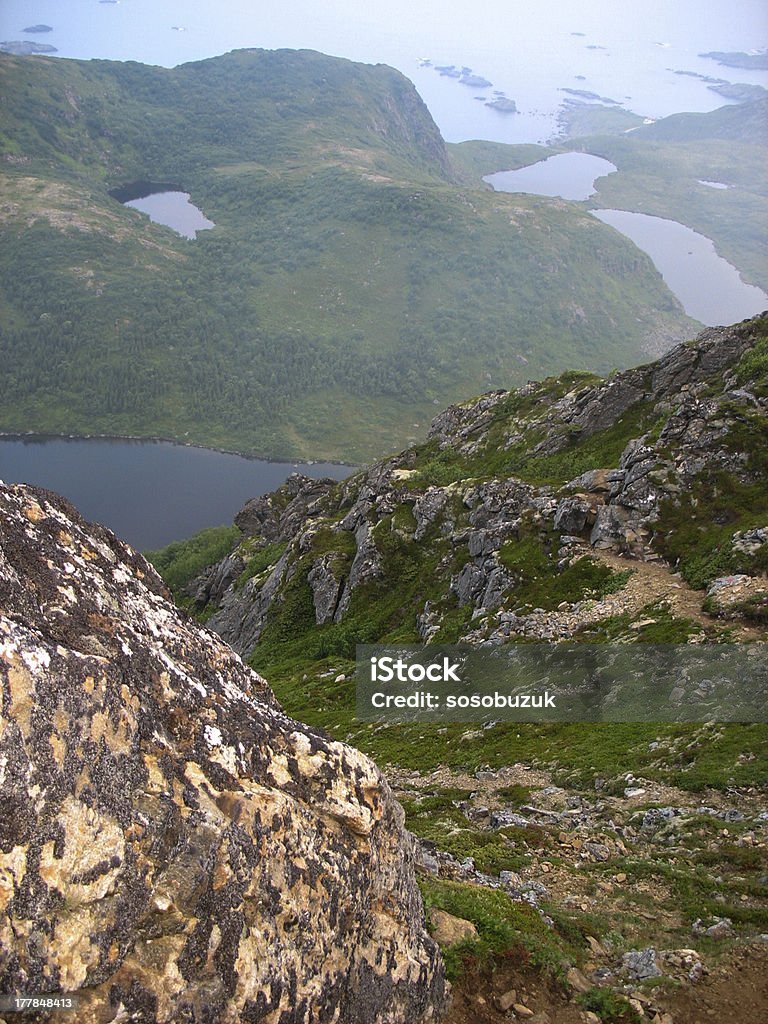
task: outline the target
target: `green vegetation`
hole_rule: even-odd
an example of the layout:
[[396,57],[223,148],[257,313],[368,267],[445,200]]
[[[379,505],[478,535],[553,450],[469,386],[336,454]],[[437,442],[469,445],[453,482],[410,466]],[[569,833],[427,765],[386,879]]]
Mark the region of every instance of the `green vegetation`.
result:
[[[563,112],[561,123],[567,137],[557,138],[549,148],[473,142],[448,146],[451,161],[460,173],[479,177],[496,171],[516,168],[568,150],[583,151],[609,159],[619,171],[596,180],[597,193],[583,204],[591,209],[610,208],[629,210],[676,220],[713,239],[718,252],[737,267],[746,280],[768,290],[764,239],[768,228],[768,181],[765,170],[768,135],[766,128],[767,98],[728,106],[703,114],[686,113],[669,116],[649,126],[624,109],[577,103]],[[700,183],[714,180],[731,186],[727,189],[714,189]]]
[[607,988],[593,988],[588,992],[578,996],[577,1001],[585,1010],[590,1011],[598,1015],[603,1024],[641,1024],[643,1019],[629,1003],[626,998]]
[[[0,384],[4,393],[0,429],[163,436],[260,454],[362,460],[420,437],[435,408],[477,392],[574,367],[606,370],[636,361],[650,337],[680,338],[692,328],[649,261],[632,244],[573,204],[495,193],[466,184],[476,164],[449,160],[443,141],[411,84],[391,68],[362,66],[312,53],[240,51],[171,70],[135,64],[1,56],[0,176]],[[111,199],[110,190],[136,180],[178,182],[217,226],[190,242]]]
[[275,565],[285,551],[286,545],[282,543],[274,543],[261,548],[248,558],[243,571],[237,581],[237,586],[242,588],[248,580],[257,576],[269,568]]
[[[768,290],[765,250],[765,239],[768,228],[768,181],[765,170],[768,135],[764,127],[768,99],[725,107],[708,114],[679,114],[621,136],[595,135],[567,143],[611,160],[620,171],[597,180],[597,193],[589,199],[589,207],[624,209],[677,220],[713,240],[718,253],[734,264],[749,282]],[[728,184],[729,189],[714,189],[700,183],[703,179]]]
[[763,547],[754,555],[747,555],[732,548],[733,532],[765,525],[768,494],[764,478],[754,485],[744,484],[733,475],[724,472],[701,474],[690,491],[675,500],[669,499],[663,503],[658,528],[657,549],[673,564],[679,568],[684,578],[694,587],[705,588],[713,579],[730,573],[745,572],[759,573],[768,570],[768,554]]
[[451,164],[457,174],[469,183],[476,183],[477,179],[494,172],[506,170],[513,170],[548,158],[557,150],[547,146],[528,144],[513,145],[481,140],[466,141],[468,142],[448,144],[447,150]]
[[208,566],[221,560],[232,550],[241,535],[236,526],[221,526],[204,529],[188,539],[174,542],[160,550],[144,552],[147,558],[159,572],[177,600],[185,603],[183,592],[185,586]]
[[[479,448],[470,458],[451,448],[440,449],[436,440],[419,447],[416,463],[418,474],[413,483],[422,486],[443,486],[470,477],[515,476],[535,484],[562,484],[591,469],[615,467],[629,440],[645,433],[652,433],[661,421],[653,411],[654,402],[639,401],[633,405],[610,426],[585,437],[577,430],[567,431],[565,448],[550,455],[534,455],[533,448],[546,436],[540,422],[543,406],[550,405],[567,393],[594,383],[598,379],[588,374],[564,374],[541,382],[528,396],[512,393],[495,407],[491,423],[481,439]],[[556,426],[556,430],[564,434],[563,428]]]
[[519,954],[522,962],[527,962],[558,980],[563,980],[562,960],[567,945],[559,935],[546,925],[538,913],[528,905],[513,902],[505,892],[466,884],[429,879],[422,881],[421,885],[426,909],[435,907],[476,924],[478,940],[467,940],[450,947],[445,953],[446,968],[449,978],[457,977],[469,960],[487,966],[494,956]]
[[260,672],[263,666],[277,662],[284,665],[332,656],[353,659],[356,644],[387,642],[419,642],[412,610],[431,597],[441,596],[441,581],[434,576],[441,549],[430,549],[402,535],[388,519],[379,524],[375,532],[375,543],[384,556],[384,571],[380,577],[359,585],[342,622],[317,627],[312,594],[306,577],[317,556],[335,550],[338,576],[345,574],[343,566],[351,563],[348,532],[335,532],[336,548],[330,549],[326,538],[315,536],[311,550],[299,560],[297,571],[286,587],[278,613],[270,619],[251,661]]
[[[621,135],[640,126],[643,122],[643,118],[621,107],[612,107],[589,103],[571,103],[558,114],[558,125],[563,135],[569,138],[608,134]],[[556,140],[563,144],[565,140]]]
[[561,602],[575,603],[587,597],[597,599],[620,590],[632,573],[631,569],[617,574],[605,565],[587,557],[581,558],[559,571],[553,554],[557,551],[557,541],[555,535],[549,539],[549,545],[542,543],[542,538],[529,535],[515,541],[509,541],[504,544],[499,555],[501,563],[515,574],[517,581],[514,591],[514,599],[517,606],[531,608],[537,607],[547,610],[555,610]]
[[[552,409],[559,400],[578,401],[599,379],[583,372],[570,372],[501,397],[466,438],[474,453],[462,456],[455,447],[440,448],[437,438],[413,449],[402,462],[412,471],[398,482],[404,497],[371,531],[382,571],[356,587],[342,621],[318,626],[308,572],[322,555],[338,580],[347,579],[356,548],[354,536],[339,524],[355,497],[354,480],[342,508],[336,491],[330,517],[314,522],[311,537],[296,554],[296,569],[272,608],[251,663],[268,678],[282,704],[292,714],[358,746],[381,763],[432,772],[438,765],[474,772],[479,766],[498,768],[514,760],[556,768],[558,778],[570,786],[591,788],[597,776],[622,789],[627,771],[696,792],[711,787],[760,785],[768,769],[763,726],[730,726],[713,732],[709,727],[626,724],[599,726],[498,724],[476,736],[463,725],[362,725],[355,719],[353,676],[357,643],[420,643],[417,620],[428,605],[440,628],[432,642],[455,642],[471,628],[473,604],[460,607],[449,582],[468,561],[469,512],[461,495],[471,483],[514,474],[561,484],[576,473],[596,466],[613,467],[630,438],[643,435],[658,442],[663,421],[652,399],[634,403],[610,425],[588,436],[569,430],[566,449],[549,457],[532,457],[531,449],[540,438],[564,428]],[[703,396],[720,402],[728,424],[719,443],[723,452],[748,452],[748,461],[740,464],[746,483],[727,473],[711,472],[694,481],[693,488],[663,500],[653,545],[678,562],[686,578],[699,586],[723,571],[766,571],[764,547],[751,556],[735,553],[731,543],[734,531],[764,524],[767,443],[755,443],[765,429],[747,398],[738,405],[719,373],[701,385]],[[505,604],[508,609],[556,609],[561,602],[595,601],[622,588],[632,571],[614,572],[590,556],[559,565],[559,535],[546,522],[525,514],[516,526],[516,538],[501,545],[498,559],[513,579]],[[576,639],[592,643],[687,643],[691,638],[728,639],[727,630],[673,613],[664,600],[583,625]],[[502,834],[490,840],[460,821],[453,794],[437,793],[408,805],[409,825],[420,835],[488,866],[514,863],[522,848],[509,846]],[[446,504],[422,539],[415,541],[414,488],[462,482],[446,495]],[[740,386],[759,393],[765,374],[766,339],[759,334],[756,343],[729,372]],[[282,552],[281,546],[259,550],[256,538],[240,546],[247,567],[241,580],[264,571]],[[766,604],[762,598],[752,601],[753,622],[762,622]],[[648,383],[653,370],[642,371]]]
[[516,870],[526,862],[529,846],[541,839],[538,829],[521,836],[521,830],[512,828],[491,831],[472,826],[460,808],[460,802],[469,798],[469,791],[444,790],[435,795],[401,799],[408,829],[421,838],[435,843],[439,849],[450,853],[459,860],[472,857],[479,871],[496,875],[503,870]]

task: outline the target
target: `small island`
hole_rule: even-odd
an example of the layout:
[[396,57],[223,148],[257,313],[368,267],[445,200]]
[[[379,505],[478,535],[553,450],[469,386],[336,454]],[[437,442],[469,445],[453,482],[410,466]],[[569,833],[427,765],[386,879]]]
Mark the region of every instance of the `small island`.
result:
[[513,114],[518,112],[515,101],[505,96],[497,96],[492,100],[486,101],[485,105],[503,114]]
[[733,52],[712,51],[698,54],[701,57],[708,58],[714,60],[721,65],[734,68],[753,70],[768,70],[768,50],[748,52],[737,51]]
[[51,26],[43,24],[37,24],[32,26],[27,27],[22,30],[24,34],[44,33],[49,32],[53,30]]
[[582,89],[562,88],[559,91],[587,100],[594,101],[598,101],[605,104],[616,105],[620,105],[619,101],[606,97],[601,96],[594,92]]
[[768,91],[762,86],[757,84],[741,83],[725,83],[713,85],[708,85],[708,89],[727,99],[737,102],[748,102],[760,99],[765,96]]
[[[489,88],[494,84],[482,75],[475,74],[472,68],[464,66],[459,69],[454,65],[434,65],[434,70],[442,76],[455,79],[461,84],[474,88],[481,89]],[[421,58],[420,64],[422,67],[426,66],[430,66],[430,62],[425,58]]]
[[475,88],[490,88],[493,83],[479,75],[473,74],[464,74],[463,72],[458,82],[461,84]]
[[49,54],[58,52],[57,47],[47,44],[37,43],[25,40],[21,41],[4,41],[0,42],[0,52],[8,53],[13,55],[22,56],[37,54]]

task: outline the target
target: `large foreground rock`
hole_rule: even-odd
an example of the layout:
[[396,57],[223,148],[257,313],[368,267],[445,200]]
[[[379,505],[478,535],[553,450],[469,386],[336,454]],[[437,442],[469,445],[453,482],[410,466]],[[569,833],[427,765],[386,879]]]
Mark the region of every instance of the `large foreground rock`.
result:
[[402,826],[402,814],[375,766],[360,753],[286,717],[265,684],[218,637],[181,616],[168,601],[162,584],[145,560],[102,528],[85,524],[64,500],[32,488],[0,486],[0,676],[3,685],[0,729],[0,992],[80,992],[79,1024],[154,1021],[390,1024],[430,1020],[444,1005],[444,984],[438,951],[424,929],[422,907],[414,879],[411,842]]

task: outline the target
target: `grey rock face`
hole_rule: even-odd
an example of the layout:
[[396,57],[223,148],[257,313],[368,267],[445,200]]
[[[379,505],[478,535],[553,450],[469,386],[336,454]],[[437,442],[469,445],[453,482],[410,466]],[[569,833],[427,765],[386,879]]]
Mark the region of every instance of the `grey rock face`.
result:
[[290,551],[286,551],[263,584],[256,578],[247,581],[241,591],[232,586],[224,593],[219,610],[208,620],[208,627],[223,636],[237,653],[244,657],[252,651],[264,629],[268,612],[282,585],[290,580],[295,572],[295,566]]
[[212,566],[193,582],[190,595],[199,606],[203,606],[208,603],[220,604],[227,590],[232,586],[242,573],[245,567],[244,561],[235,551],[218,563]]
[[286,717],[268,688],[215,634],[188,619],[170,603],[162,583],[147,562],[103,528],[86,524],[64,500],[29,487],[0,487],[0,679],[4,693],[0,728],[0,990],[43,993],[79,991],[78,1024],[101,1024],[130,1018],[149,1023],[234,1024],[241,1021],[365,1024],[409,1024],[433,1019],[444,1008],[445,988],[438,951],[426,931],[414,871],[414,847],[384,778],[364,755]]
[[308,575],[308,581],[312,590],[317,624],[321,625],[333,621],[339,605],[345,577],[337,578],[335,571],[338,561],[333,555],[327,555],[316,560]]
[[454,445],[456,441],[465,443],[470,436],[479,432],[491,422],[493,411],[500,401],[507,397],[509,392],[500,390],[484,395],[474,402],[451,406],[446,409],[433,420],[428,434],[429,438],[437,438],[440,442]]
[[246,536],[261,536],[269,543],[288,539],[294,535],[305,520],[313,515],[327,497],[336,482],[331,479],[316,480],[300,474],[292,474],[280,490],[272,494],[251,499],[235,517],[235,523]]
[[596,518],[595,503],[582,495],[577,495],[562,500],[558,505],[553,522],[555,529],[562,531],[568,535],[577,535],[582,533],[586,528],[594,523]]
[[419,542],[423,539],[429,528],[442,512],[446,504],[447,496],[443,488],[432,487],[428,489],[424,495],[415,501],[413,511],[417,525],[414,534],[414,539]]

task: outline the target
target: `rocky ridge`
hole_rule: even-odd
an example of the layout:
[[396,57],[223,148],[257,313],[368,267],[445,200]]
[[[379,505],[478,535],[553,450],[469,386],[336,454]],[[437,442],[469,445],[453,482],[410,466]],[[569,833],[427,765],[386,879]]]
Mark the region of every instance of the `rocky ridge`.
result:
[[[315,612],[299,626],[344,632],[365,643],[363,603],[400,587],[404,605],[400,624],[414,641],[506,642],[521,637],[545,640],[579,637],[595,618],[595,600],[606,600],[602,618],[619,620],[627,602],[611,605],[610,596],[627,584],[633,565],[655,563],[670,574],[670,587],[709,588],[709,601],[690,636],[715,623],[706,613],[739,623],[765,621],[768,534],[761,514],[768,476],[760,439],[768,437],[768,393],[765,356],[767,320],[765,315],[729,328],[712,328],[653,363],[602,380],[586,374],[566,375],[511,392],[497,391],[445,411],[434,420],[427,443],[381,462],[341,484],[295,477],[277,493],[250,502],[236,518],[244,541],[226,561],[210,568],[190,589],[197,607],[210,616],[209,624],[245,656],[296,607],[287,595],[301,593]],[[243,582],[250,558],[276,543],[279,553],[272,563]],[[426,567],[427,579],[404,593],[403,567]],[[633,616],[654,625],[658,607]],[[626,559],[626,571],[619,571],[614,556]]]
[[105,529],[85,523],[66,501],[40,489],[1,485],[0,495],[0,678],[2,685],[0,751],[0,992],[78,993],[77,1022],[281,1022],[362,1021],[392,1024],[433,1019],[445,1005],[445,988],[439,952],[427,933],[413,869],[414,848],[386,780],[364,755],[284,715],[266,683],[213,634],[177,611],[151,565]]

